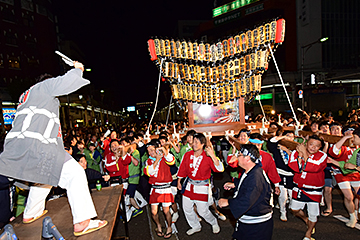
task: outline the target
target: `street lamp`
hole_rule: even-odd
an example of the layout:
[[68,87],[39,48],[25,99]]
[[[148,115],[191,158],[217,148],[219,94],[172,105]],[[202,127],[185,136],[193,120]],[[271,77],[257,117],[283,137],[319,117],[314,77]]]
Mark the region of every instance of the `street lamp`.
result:
[[[306,52],[315,44],[320,43],[322,43],[328,40],[328,37],[323,37],[325,38],[321,38],[316,41],[306,45],[302,46],[301,47],[302,64],[301,65],[301,85],[303,92],[304,90],[304,61]],[[304,101],[305,97],[303,95],[302,100],[302,108],[304,111]]]

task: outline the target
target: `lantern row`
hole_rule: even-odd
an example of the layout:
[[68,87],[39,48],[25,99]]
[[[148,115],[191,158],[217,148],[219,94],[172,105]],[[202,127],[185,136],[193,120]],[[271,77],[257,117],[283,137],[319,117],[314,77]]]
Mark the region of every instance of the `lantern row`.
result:
[[241,97],[244,97],[247,102],[251,101],[260,92],[261,88],[261,74],[253,75],[246,78],[238,79],[234,79],[234,81],[226,82],[221,82],[214,84],[200,83],[196,84],[186,84],[183,82],[172,83],[171,86],[172,95],[175,100],[180,100],[202,104],[216,105],[225,103]]
[[200,83],[215,84],[218,82],[223,82],[232,81],[236,78],[244,78],[254,74],[261,74],[268,69],[269,53],[269,49],[262,49],[237,58],[228,59],[213,65],[197,64],[193,62],[187,63],[179,63],[168,61],[163,62],[161,69],[163,77],[169,81],[170,83],[180,81],[191,83],[202,82]]
[[200,61],[209,63],[213,63],[239,55],[246,55],[247,53],[260,48],[266,48],[269,43],[273,45],[282,43],[284,41],[285,31],[285,19],[277,19],[259,26],[253,29],[225,39],[213,44],[195,41],[195,42],[183,40],[166,39],[158,38],[150,39],[148,42],[151,59],[153,61],[165,58],[172,61],[187,60]]
[[268,62],[270,58],[269,49],[260,49],[257,51],[238,58],[227,59],[212,66],[203,64],[197,65],[193,63],[185,63],[163,62],[161,69],[163,77],[168,80],[171,85],[172,94],[174,99],[213,105],[221,104],[242,97],[248,102],[252,101],[261,90],[261,79],[262,75],[268,67]]

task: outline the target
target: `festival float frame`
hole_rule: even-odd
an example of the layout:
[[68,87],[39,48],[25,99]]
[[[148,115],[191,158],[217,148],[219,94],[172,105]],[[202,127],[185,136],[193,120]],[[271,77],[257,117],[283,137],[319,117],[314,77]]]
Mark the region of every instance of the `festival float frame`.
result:
[[[252,101],[261,91],[261,84],[262,76],[268,68],[268,64],[274,51],[284,41],[285,31],[285,19],[272,19],[271,21],[258,25],[253,28],[222,39],[212,43],[202,41],[156,37],[147,41],[151,61],[158,67],[161,77],[170,84],[173,100],[188,103],[188,111],[189,127],[199,132],[209,132],[213,135],[224,135],[225,131],[230,130],[237,131],[245,127],[251,130],[261,127],[265,128],[264,124],[245,124],[245,116],[244,103]],[[206,117],[198,115],[201,107],[206,108]]]

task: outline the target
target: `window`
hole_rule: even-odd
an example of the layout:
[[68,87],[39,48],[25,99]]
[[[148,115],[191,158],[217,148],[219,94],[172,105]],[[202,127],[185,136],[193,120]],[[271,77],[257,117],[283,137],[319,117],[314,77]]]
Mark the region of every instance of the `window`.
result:
[[39,60],[35,59],[35,58],[33,55],[32,58],[28,58],[28,63],[29,67],[34,68],[34,67],[38,67],[39,65]]
[[9,30],[8,32],[4,31],[5,39],[5,43],[9,45],[12,45],[17,46],[17,35]]
[[29,10],[27,11],[32,11],[33,13],[34,9],[33,4],[31,1],[32,0],[21,0],[21,5],[22,9]]
[[20,62],[19,57],[11,56],[9,58],[9,68],[15,68],[19,69],[20,67]]
[[3,20],[6,21],[12,22],[15,23],[15,17],[14,10],[12,10],[7,7],[2,9]]
[[25,40],[27,47],[31,48],[32,49],[36,49],[36,42],[37,42],[36,38],[32,37],[32,35],[30,34],[27,36],[25,36]]
[[27,13],[23,14],[25,13],[21,14],[23,15],[23,24],[26,26],[33,27],[34,25],[34,18],[31,14]]
[[47,16],[47,9],[43,6],[37,4],[36,7],[37,13],[41,14],[42,15]]

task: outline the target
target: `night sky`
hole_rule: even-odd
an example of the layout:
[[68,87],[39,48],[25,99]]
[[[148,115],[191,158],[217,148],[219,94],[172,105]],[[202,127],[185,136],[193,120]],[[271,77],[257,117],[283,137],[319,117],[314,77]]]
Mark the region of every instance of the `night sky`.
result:
[[[145,101],[156,101],[156,88],[158,81],[158,69],[150,60],[147,47],[147,40],[152,36],[178,37],[177,30],[178,20],[211,20],[212,16],[213,1],[203,0],[159,0],[147,1],[143,0],[137,1],[90,1],[80,0],[74,1],[62,0],[54,1],[56,13],[58,20],[59,30],[64,39],[74,41],[80,48],[85,55],[84,64],[86,68],[92,68],[92,72],[85,72],[84,77],[89,79],[97,89],[104,89],[109,93],[107,97],[112,99],[119,107],[123,107]],[[160,88],[160,93],[168,86],[163,83]]]

